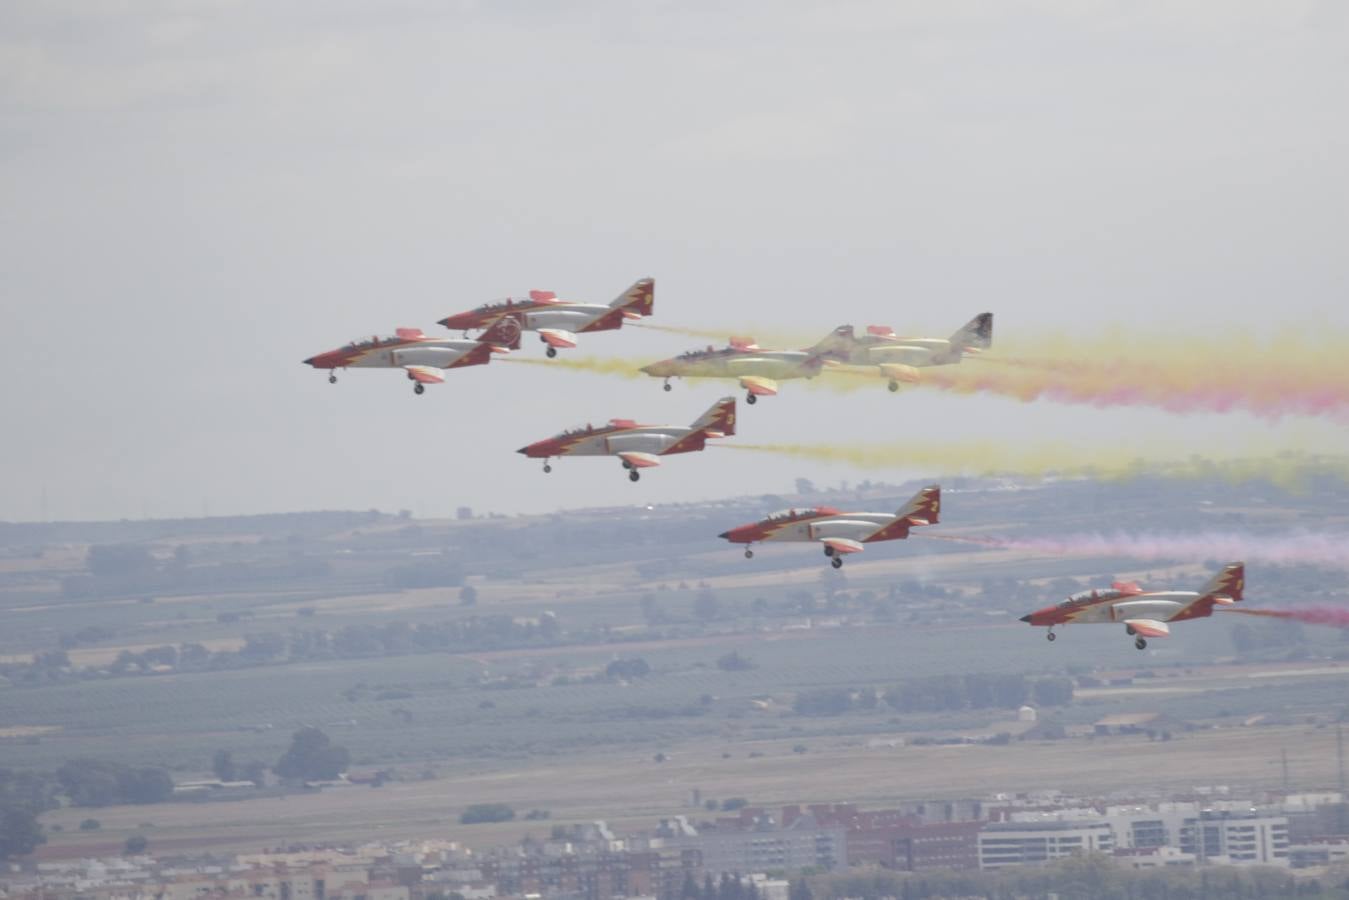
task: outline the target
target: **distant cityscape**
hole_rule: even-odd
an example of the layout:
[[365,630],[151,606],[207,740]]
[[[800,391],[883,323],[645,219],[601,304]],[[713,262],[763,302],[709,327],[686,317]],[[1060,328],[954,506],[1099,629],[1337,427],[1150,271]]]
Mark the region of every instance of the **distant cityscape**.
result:
[[294,846],[228,856],[210,853],[156,857],[149,849],[108,858],[37,858],[10,864],[0,877],[0,897],[15,900],[195,900],[220,897],[277,900],[488,900],[495,898],[547,898],[551,900],[599,900],[622,897],[674,900],[700,894],[704,885],[734,882],[742,894],[764,900],[789,900],[796,878],[827,873],[887,870],[900,873],[1010,869],[1039,866],[1094,853],[1129,869],[1259,866],[1317,874],[1349,860],[1349,805],[1339,790],[1237,796],[1223,786],[1213,786],[1166,798],[1125,797],[1087,798],[1048,792],[906,803],[890,809],[866,810],[854,804],[743,806],[709,819],[696,791],[689,796],[690,814],[663,818],[644,831],[617,835],[604,821],[553,826],[546,837],[528,836],[507,847],[481,848],[435,838],[351,846]]

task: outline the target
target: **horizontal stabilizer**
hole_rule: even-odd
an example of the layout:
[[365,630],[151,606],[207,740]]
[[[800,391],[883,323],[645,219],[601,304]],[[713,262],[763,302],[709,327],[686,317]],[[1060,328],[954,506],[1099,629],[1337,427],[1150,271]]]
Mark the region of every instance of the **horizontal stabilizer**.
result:
[[821,538],[822,543],[834,550],[835,553],[842,554],[847,554],[861,552],[864,548],[861,542],[850,539],[838,537]]
[[574,333],[562,329],[542,328],[538,331],[542,338],[549,346],[566,349],[574,348],[576,344],[576,337]]
[[637,451],[626,451],[617,454],[619,457],[634,468],[642,468],[660,466],[659,458],[654,454]]
[[1141,618],[1123,620],[1125,624],[1133,629],[1136,634],[1153,638],[1169,636],[1170,632],[1169,626],[1164,622],[1158,620]]
[[438,384],[444,382],[444,377],[441,370],[434,367],[419,365],[409,365],[404,367],[408,373],[409,377],[419,383],[426,384]]
[[493,353],[503,352],[503,348],[499,344],[493,343],[484,343],[480,339],[478,343],[444,368],[458,368],[486,364],[490,361]]
[[775,396],[778,392],[778,383],[772,379],[760,376],[742,376],[740,380],[740,385],[753,395],[762,396]]

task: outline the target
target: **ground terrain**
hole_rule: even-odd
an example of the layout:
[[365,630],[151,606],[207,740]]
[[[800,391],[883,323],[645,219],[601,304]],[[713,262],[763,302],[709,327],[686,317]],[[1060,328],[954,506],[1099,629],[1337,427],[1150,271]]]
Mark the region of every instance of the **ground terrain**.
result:
[[[1291,786],[1311,788],[1335,783],[1335,729],[1349,699],[1349,645],[1340,632],[1241,616],[1186,623],[1141,654],[1114,627],[1068,628],[1053,645],[1016,617],[1077,587],[1122,577],[1191,588],[1202,582],[1215,561],[1052,558],[921,538],[875,546],[848,560],[840,578],[809,545],[772,546],[750,560],[709,535],[778,507],[808,502],[897,508],[914,486],[871,485],[812,496],[746,498],[720,505],[582,512],[567,516],[420,522],[367,512],[244,519],[0,527],[0,767],[46,771],[77,757],[166,766],[179,781],[208,777],[215,751],[274,764],[298,726],[315,725],[352,752],[353,772],[388,771],[384,787],[345,787],[236,800],[52,811],[46,855],[116,849],[135,830],[164,847],[256,848],[281,843],[434,835],[487,844],[545,831],[551,823],[602,818],[625,827],[650,827],[661,815],[707,815],[688,798],[746,797],[756,803],[853,801],[863,805],[1050,789],[1106,795],[1225,785],[1246,791],[1280,787],[1285,752]],[[940,532],[948,536],[1097,530],[1314,528],[1338,522],[1346,498],[1334,492],[1289,496],[1266,486],[1066,482],[1020,490],[970,483],[949,489]],[[830,715],[802,715],[792,707],[802,693],[836,688],[860,696],[914,679],[972,674],[1073,679],[1073,701],[1037,712],[1078,736],[993,745],[977,741],[1026,728],[1009,709],[898,712],[883,701]],[[1348,597],[1338,571],[1252,566],[1247,595],[1268,604],[1344,603]],[[1165,712],[1170,739],[1084,736],[1106,714]],[[458,814],[477,801],[550,811],[545,822],[461,827]],[[153,560],[132,576],[95,574],[91,547],[147,548]],[[200,645],[203,663],[152,663],[153,648]],[[460,629],[468,636],[434,648],[410,640],[418,629]],[[642,659],[651,671],[640,678],[605,675],[611,662]],[[63,653],[43,669],[27,666],[36,654]],[[720,664],[732,652],[747,664],[731,671]],[[82,833],[78,822],[93,816],[103,828]]]

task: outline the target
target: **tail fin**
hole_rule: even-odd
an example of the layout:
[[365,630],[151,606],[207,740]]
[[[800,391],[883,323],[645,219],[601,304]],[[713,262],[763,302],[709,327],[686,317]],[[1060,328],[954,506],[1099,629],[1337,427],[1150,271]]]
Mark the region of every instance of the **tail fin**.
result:
[[522,328],[520,322],[514,315],[507,315],[499,318],[477,336],[476,340],[481,343],[505,347],[512,350],[519,350]]
[[993,322],[993,315],[990,311],[976,316],[963,326],[950,337],[951,350],[957,354],[969,350],[979,351],[991,348],[992,344]]
[[654,278],[645,278],[637,281],[623,293],[610,303],[610,307],[643,316],[649,316],[653,314],[654,306]]
[[814,345],[806,350],[814,356],[834,358],[844,362],[849,358],[855,342],[854,328],[851,324],[839,326]]
[[918,526],[936,524],[940,522],[941,493],[939,485],[929,485],[919,490],[909,502],[897,512],[897,519],[904,521],[907,525]]
[[726,436],[734,435],[736,422],[736,397],[725,397],[720,400],[695,421],[691,427],[696,431],[707,431],[716,432]]
[[1226,598],[1236,602],[1243,600],[1244,582],[1244,562],[1234,562],[1226,565],[1200,590],[1200,598]]

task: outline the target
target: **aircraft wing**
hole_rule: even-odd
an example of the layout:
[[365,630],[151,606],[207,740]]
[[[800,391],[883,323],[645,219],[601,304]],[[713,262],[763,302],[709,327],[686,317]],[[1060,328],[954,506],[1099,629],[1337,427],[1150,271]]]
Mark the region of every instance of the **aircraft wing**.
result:
[[539,328],[538,333],[549,346],[565,349],[570,349],[576,347],[576,334],[562,329],[548,328]]
[[778,392],[778,385],[775,380],[760,376],[742,376],[739,380],[740,386],[752,394],[758,396],[775,396]]
[[408,373],[410,377],[419,383],[426,384],[434,384],[443,383],[445,379],[442,370],[434,367],[422,365],[408,365],[403,367]]
[[836,553],[845,554],[860,552],[864,549],[862,543],[852,539],[837,537],[822,538],[820,542],[833,549]]
[[661,465],[659,459],[655,454],[637,451],[625,451],[616,454],[622,459],[634,468],[643,468],[657,466]]
[[1132,627],[1137,634],[1147,637],[1155,638],[1168,636],[1170,632],[1169,626],[1164,622],[1154,619],[1138,618],[1123,620],[1126,625]]

